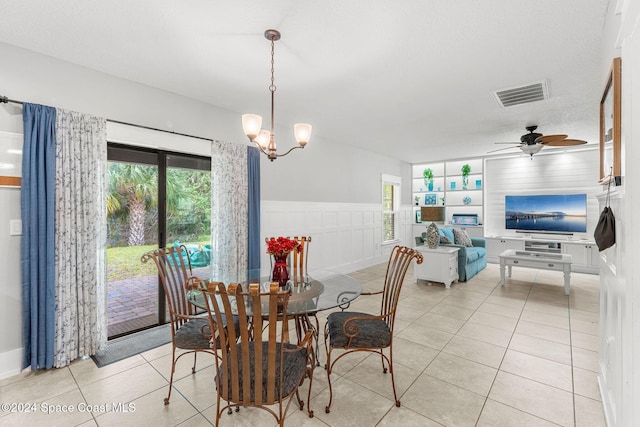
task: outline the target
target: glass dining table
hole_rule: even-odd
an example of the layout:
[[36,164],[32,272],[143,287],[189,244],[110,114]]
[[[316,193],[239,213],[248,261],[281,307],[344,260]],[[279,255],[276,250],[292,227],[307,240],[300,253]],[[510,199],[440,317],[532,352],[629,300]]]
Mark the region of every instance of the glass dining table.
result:
[[[347,305],[361,295],[362,287],[359,281],[348,275],[324,270],[317,270],[310,273],[304,283],[294,284],[290,282],[285,289],[291,291],[286,312],[290,315],[297,315],[310,314]],[[206,309],[203,292],[193,289],[189,294],[189,301],[197,307]],[[260,281],[262,291],[267,293],[270,282],[269,277],[262,277]],[[246,283],[258,283],[258,280],[250,280]],[[243,289],[248,285],[244,282]]]
[[[316,360],[317,360],[319,328],[317,317],[315,322],[311,321],[310,317],[321,311],[328,310],[338,307],[345,308],[362,293],[362,286],[359,281],[348,275],[325,270],[311,271],[304,283],[294,284],[290,281],[286,287],[290,292],[287,308],[287,313],[296,320],[296,326],[299,337],[309,329],[313,330],[316,343]],[[205,294],[198,290],[192,290],[188,292],[188,300],[198,308],[206,310]],[[265,276],[258,279],[249,280],[241,285],[245,291],[248,283],[260,283],[262,292],[267,292],[270,284],[269,277]]]

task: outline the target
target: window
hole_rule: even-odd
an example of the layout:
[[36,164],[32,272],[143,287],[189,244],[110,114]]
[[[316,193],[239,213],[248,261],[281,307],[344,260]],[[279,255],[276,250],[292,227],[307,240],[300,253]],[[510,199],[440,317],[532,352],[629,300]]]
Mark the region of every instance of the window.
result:
[[398,241],[399,224],[400,190],[401,179],[398,177],[382,174],[382,195],[383,227],[383,244]]

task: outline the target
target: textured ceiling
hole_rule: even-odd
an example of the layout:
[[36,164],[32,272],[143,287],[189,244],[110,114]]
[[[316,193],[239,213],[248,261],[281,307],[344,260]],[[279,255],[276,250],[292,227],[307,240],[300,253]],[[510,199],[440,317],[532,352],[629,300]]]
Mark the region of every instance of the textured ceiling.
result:
[[[266,28],[277,28],[283,37],[276,45],[276,125],[290,128],[296,121],[314,124],[313,140],[358,146],[410,162],[440,158],[481,155],[496,148],[495,141],[518,141],[526,125],[537,124],[542,134],[562,133],[597,144],[599,99],[602,91],[601,45],[608,0],[487,0],[483,1],[419,0],[316,1],[126,0],[3,1],[0,7],[0,41],[240,112],[256,112],[268,117],[269,43],[262,34]],[[544,80],[548,83],[550,100],[503,109],[492,96],[493,91]]]

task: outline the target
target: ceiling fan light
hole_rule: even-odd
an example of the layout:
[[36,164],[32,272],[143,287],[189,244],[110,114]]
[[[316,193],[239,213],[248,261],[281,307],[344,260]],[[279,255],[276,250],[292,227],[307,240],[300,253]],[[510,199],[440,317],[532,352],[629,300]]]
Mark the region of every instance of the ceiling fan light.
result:
[[262,123],[262,116],[255,114],[242,114],[242,122],[243,130],[246,136],[252,141],[257,137],[261,129]]
[[529,155],[532,155],[537,153],[542,149],[543,145],[539,144],[534,144],[530,145],[524,145],[520,147],[523,152]]
[[299,145],[303,148],[309,142],[312,130],[312,125],[305,123],[299,123],[294,125],[294,136]]

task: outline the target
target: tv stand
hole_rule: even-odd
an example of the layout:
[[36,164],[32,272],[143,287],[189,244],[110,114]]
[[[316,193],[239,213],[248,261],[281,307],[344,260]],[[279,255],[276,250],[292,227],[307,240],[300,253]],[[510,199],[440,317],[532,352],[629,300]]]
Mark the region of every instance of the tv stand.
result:
[[569,254],[572,258],[572,262],[571,267],[573,272],[577,272],[595,274],[599,274],[599,251],[594,241],[583,239],[565,239],[558,237],[557,239],[540,237],[522,236],[488,236],[486,239],[487,261],[493,263],[499,263],[499,255],[504,251],[509,249],[519,251],[555,254]]

